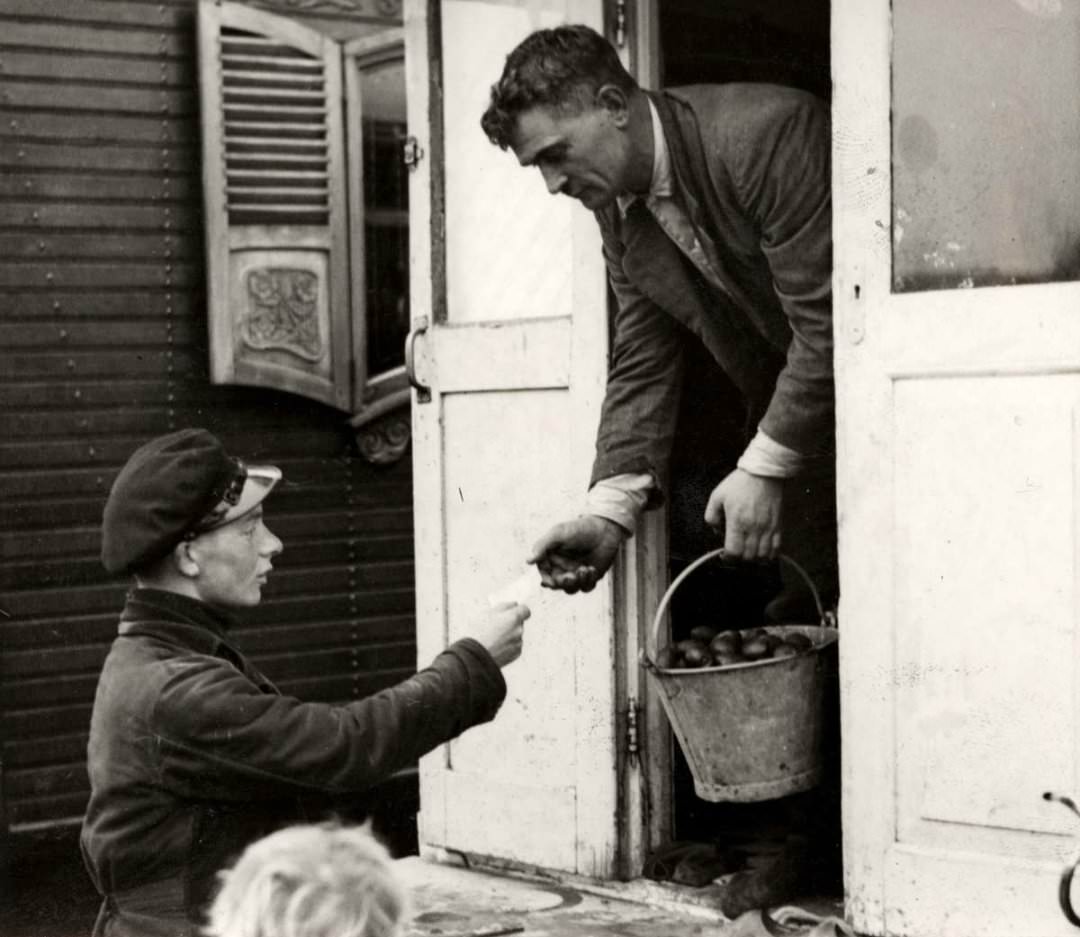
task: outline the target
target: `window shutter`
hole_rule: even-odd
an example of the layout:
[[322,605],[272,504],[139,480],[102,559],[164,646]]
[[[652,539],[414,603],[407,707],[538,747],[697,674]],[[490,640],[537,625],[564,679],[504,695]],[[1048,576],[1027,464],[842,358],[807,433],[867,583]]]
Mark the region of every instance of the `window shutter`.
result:
[[212,382],[263,386],[300,394],[348,411],[351,403],[351,343],[341,57],[339,44],[291,20],[234,3],[199,0],[199,67],[203,133],[203,166]]

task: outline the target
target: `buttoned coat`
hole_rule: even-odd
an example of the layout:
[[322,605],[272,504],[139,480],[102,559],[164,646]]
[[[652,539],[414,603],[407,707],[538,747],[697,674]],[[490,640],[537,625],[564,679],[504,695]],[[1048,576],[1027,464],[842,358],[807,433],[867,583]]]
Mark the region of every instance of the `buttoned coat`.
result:
[[593,481],[624,472],[649,472],[665,489],[682,380],[682,344],[690,335],[700,340],[746,398],[750,429],[756,424],[775,441],[806,455],[828,455],[833,451],[834,413],[831,281],[832,267],[830,136],[827,110],[820,100],[800,90],[772,85],[735,83],[686,87],[651,93],[670,149],[674,199],[682,206],[720,285],[710,282],[670,239],[639,199],[624,214],[616,203],[597,212],[610,284],[615,296],[609,376],[598,435]]

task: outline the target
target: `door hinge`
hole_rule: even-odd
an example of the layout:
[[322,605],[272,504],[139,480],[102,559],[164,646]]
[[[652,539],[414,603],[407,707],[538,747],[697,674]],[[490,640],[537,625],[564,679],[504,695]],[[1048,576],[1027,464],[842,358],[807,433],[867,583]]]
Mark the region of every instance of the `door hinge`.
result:
[[419,162],[424,157],[424,152],[415,136],[410,135],[405,138],[402,145],[403,155],[403,160],[407,168],[411,170],[415,169]]
[[626,47],[627,37],[627,0],[615,0],[614,4],[612,21],[613,31],[613,44],[620,49]]
[[627,763],[632,766],[637,766],[640,754],[639,727],[640,707],[636,698],[631,696],[628,701],[627,707],[624,714],[624,752]]

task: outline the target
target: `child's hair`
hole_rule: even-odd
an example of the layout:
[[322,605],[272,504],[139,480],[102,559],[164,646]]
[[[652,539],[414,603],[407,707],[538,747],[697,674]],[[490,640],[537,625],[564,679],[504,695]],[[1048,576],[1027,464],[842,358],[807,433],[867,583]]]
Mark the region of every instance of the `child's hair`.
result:
[[219,874],[222,884],[208,915],[207,937],[400,937],[407,917],[408,901],[406,891],[396,876],[388,850],[374,838],[368,825],[348,827],[330,823],[287,827],[250,845],[232,868]]

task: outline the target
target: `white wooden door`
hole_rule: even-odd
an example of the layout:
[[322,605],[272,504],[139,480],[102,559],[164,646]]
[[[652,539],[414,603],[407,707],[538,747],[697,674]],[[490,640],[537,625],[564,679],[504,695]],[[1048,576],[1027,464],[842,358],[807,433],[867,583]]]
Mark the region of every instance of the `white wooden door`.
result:
[[[528,548],[548,525],[578,512],[586,489],[606,369],[606,295],[598,232],[592,216],[570,200],[549,196],[538,173],[528,173],[487,141],[478,123],[507,54],[531,30],[572,20],[601,25],[600,0],[516,3],[452,0],[406,2],[406,58],[410,131],[422,152],[410,186],[412,364],[416,380],[428,389],[413,396],[419,659],[423,665],[449,642],[467,633],[490,593],[522,573]],[[611,583],[605,583],[588,596],[567,597],[546,592],[531,603],[523,657],[506,670],[509,698],[494,723],[475,729],[421,761],[421,843],[513,862],[598,876],[611,875],[616,857],[615,660]],[[440,94],[431,95],[430,70],[435,68]]]
[[833,5],[836,355],[838,393],[845,853],[849,912],[860,933],[937,936],[1075,934],[1057,907],[1057,875],[1080,833],[1075,817],[1041,797],[1044,791],[1078,794],[1078,495],[1080,479],[1080,99],[1076,94],[1080,53],[1080,15],[1075,4],[1032,0],[904,0],[836,0]]

